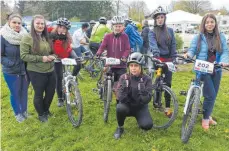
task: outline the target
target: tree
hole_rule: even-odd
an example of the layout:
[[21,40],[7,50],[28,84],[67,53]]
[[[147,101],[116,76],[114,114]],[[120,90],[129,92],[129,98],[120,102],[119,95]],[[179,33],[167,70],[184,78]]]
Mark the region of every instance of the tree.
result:
[[222,6],[224,7],[220,8],[220,9],[219,12],[220,10],[220,15],[227,15],[229,12],[226,8],[227,7]]
[[207,11],[211,10],[211,2],[208,0],[198,0],[186,1],[180,0],[176,2],[175,2],[174,6],[174,10],[181,10],[189,12],[195,14],[202,14],[202,15],[206,13]]
[[10,13],[10,9],[8,5],[3,1],[1,1],[1,25],[4,25],[6,22],[6,18],[8,13]]

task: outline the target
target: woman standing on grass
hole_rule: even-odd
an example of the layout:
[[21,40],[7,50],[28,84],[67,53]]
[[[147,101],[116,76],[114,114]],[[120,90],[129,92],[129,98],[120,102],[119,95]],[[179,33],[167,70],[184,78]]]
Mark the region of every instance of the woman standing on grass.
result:
[[49,42],[47,28],[46,26],[44,17],[40,15],[35,15],[33,18],[31,25],[31,32],[22,38],[20,48],[22,61],[23,60],[27,62],[27,68],[30,78],[32,84],[35,92],[34,97],[34,104],[35,108],[38,113],[38,117],[41,122],[47,122],[48,118],[51,114],[49,110],[55,91],[55,85],[56,83],[55,78],[54,67],[54,63],[53,61],[56,57],[53,53]]
[[[71,57],[72,58],[76,58],[77,56],[74,51],[73,52],[71,47],[72,39],[68,31],[71,27],[71,23],[69,22],[67,18],[59,18],[57,21],[57,26],[51,31],[50,36],[51,41],[52,39],[51,45],[53,50],[55,54],[59,59],[58,58],[55,62],[55,66],[56,82],[56,90],[58,97],[58,107],[60,107],[64,105],[64,102],[62,88],[63,70],[62,64],[60,59]],[[76,76],[80,70],[81,66],[80,62],[79,64],[78,62],[76,66],[74,66],[73,75]]]
[[[200,27],[200,34],[194,37],[191,43],[190,47],[188,51],[184,56],[193,58],[195,55],[197,59],[198,59],[206,61],[213,63],[215,61],[223,66],[228,66],[228,51],[226,39],[224,34],[223,33],[219,33],[218,26],[216,18],[213,14],[206,14],[203,18]],[[213,74],[210,74],[202,75],[202,80],[204,81],[203,94],[204,98],[203,107],[203,113],[202,126],[204,130],[208,130],[209,129],[209,125],[217,125],[216,121],[213,120],[211,116],[214,105],[218,91],[222,74],[222,69],[220,68],[216,68]]]
[[12,107],[17,121],[20,122],[24,121],[27,117],[27,110],[28,88],[28,83],[26,73],[25,65],[23,61],[21,60],[20,55],[20,44],[22,37],[26,34],[27,34],[26,30],[21,26],[22,22],[22,17],[18,14],[10,14],[7,18],[7,22],[3,27],[0,32],[1,36],[1,58],[2,70],[4,78],[7,84],[10,91],[10,95],[11,105]]
[[[154,29],[149,32],[149,43],[150,49],[155,57],[159,59],[163,62],[172,62],[175,60],[177,52],[176,49],[176,42],[174,34],[173,29],[166,26],[166,11],[160,6],[153,12],[154,24]],[[169,93],[165,93],[165,99],[166,103],[165,114],[166,116],[171,117],[172,113],[170,109],[170,105],[171,99],[170,95],[167,94]],[[172,83],[172,72],[168,70],[165,74],[165,82],[168,87],[171,87]],[[156,93],[156,98],[154,101],[154,106],[159,109],[162,105],[158,103],[160,98],[158,97],[160,93]]]

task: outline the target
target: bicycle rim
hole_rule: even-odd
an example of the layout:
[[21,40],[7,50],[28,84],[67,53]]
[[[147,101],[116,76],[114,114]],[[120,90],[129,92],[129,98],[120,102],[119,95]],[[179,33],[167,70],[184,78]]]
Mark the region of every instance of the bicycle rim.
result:
[[[176,96],[172,90],[167,86],[162,84],[160,89],[156,86],[158,85],[153,85],[153,90],[152,103],[150,106],[150,112],[152,116],[154,123],[154,128],[165,129],[166,129],[172,125],[176,118],[178,113],[178,105]],[[167,101],[170,106],[168,109],[168,105],[166,109],[166,100],[170,100],[171,101]],[[171,98],[169,99],[165,99],[165,94],[165,92],[167,97],[166,98]]]
[[83,112],[82,101],[82,100],[79,89],[75,81],[70,81],[68,87],[69,85],[69,89],[70,93],[66,96],[67,101],[66,102],[67,111],[69,119],[75,128],[76,127],[80,126],[80,125],[82,121]]

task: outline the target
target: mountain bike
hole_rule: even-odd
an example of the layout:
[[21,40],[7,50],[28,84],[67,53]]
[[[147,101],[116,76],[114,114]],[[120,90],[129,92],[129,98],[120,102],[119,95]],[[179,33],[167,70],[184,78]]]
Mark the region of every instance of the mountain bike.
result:
[[[152,95],[153,93],[152,101],[153,103],[151,107],[150,105],[150,111],[152,115],[154,123],[154,128],[165,129],[166,129],[172,125],[176,118],[178,113],[178,104],[177,99],[175,94],[170,87],[168,87],[164,81],[165,75],[165,73],[169,71],[173,72],[177,71],[175,65],[171,62],[162,62],[158,59],[152,57],[154,56],[146,55],[145,56],[150,59],[153,65],[153,67],[149,72],[149,68],[146,69],[148,74],[150,74],[151,78],[155,78],[156,79],[152,79],[153,83],[153,88]],[[164,113],[168,112],[169,116]]]

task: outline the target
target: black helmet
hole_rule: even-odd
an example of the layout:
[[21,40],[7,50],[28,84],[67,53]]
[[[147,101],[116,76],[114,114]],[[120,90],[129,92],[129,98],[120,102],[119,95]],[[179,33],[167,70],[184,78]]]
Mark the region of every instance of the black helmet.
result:
[[162,14],[166,15],[167,13],[160,5],[155,11],[154,9],[154,13],[153,11],[152,17],[155,19],[157,15]]
[[104,17],[100,17],[99,19],[99,23],[102,24],[107,24],[107,19]]
[[57,25],[64,26],[69,30],[71,28],[71,24],[67,18],[59,18],[57,21]]
[[139,52],[135,52],[131,54],[130,55],[128,58],[127,62],[128,66],[130,63],[136,63],[140,65],[144,65],[145,63],[145,59],[144,55]]

